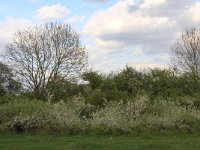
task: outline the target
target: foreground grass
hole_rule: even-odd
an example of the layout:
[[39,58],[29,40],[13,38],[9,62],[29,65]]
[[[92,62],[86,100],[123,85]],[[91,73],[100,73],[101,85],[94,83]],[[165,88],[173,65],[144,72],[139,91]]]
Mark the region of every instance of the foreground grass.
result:
[[34,135],[0,135],[0,149],[3,150],[148,150],[152,149],[155,150],[166,149],[173,150],[171,149],[178,150],[194,150],[199,149],[200,145],[200,136],[196,135],[192,135],[182,134],[181,135],[175,134],[170,135],[151,135],[129,136],[88,136],[90,135],[84,136],[56,136]]

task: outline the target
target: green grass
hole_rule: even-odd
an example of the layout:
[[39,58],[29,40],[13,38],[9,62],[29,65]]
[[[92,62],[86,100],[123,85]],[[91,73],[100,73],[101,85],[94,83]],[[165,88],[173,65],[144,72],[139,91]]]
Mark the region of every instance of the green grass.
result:
[[90,135],[82,136],[63,136],[31,135],[0,135],[0,150],[162,150],[167,150],[165,149],[174,150],[196,150],[200,148],[200,136],[196,135],[182,134],[172,134],[170,135],[151,135],[129,136],[88,136]]

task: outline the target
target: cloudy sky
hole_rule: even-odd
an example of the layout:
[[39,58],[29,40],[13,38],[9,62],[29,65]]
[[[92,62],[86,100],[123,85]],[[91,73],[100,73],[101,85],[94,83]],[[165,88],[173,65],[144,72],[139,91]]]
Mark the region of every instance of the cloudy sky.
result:
[[81,35],[82,44],[85,45],[89,55],[89,60],[90,66],[96,70],[105,72],[113,70],[114,71],[121,69],[126,65],[130,65],[139,69],[151,67],[165,67],[169,65],[170,61],[169,62],[170,47],[174,42],[186,28],[196,27],[200,27],[200,1],[196,0],[16,0],[7,0],[3,1],[0,1],[0,52],[4,49],[5,44],[11,42],[13,33],[20,29],[21,30],[25,29],[26,27],[53,21],[71,24]]

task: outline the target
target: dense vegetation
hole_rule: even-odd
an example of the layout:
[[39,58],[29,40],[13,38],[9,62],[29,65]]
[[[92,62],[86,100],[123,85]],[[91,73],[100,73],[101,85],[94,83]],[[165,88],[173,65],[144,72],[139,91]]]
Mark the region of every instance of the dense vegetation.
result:
[[93,71],[84,74],[82,78],[89,82],[88,84],[78,84],[67,82],[63,82],[61,87],[58,83],[55,88],[55,94],[50,101],[32,99],[28,97],[29,93],[22,93],[18,95],[10,95],[8,91],[1,99],[0,112],[0,132],[16,132],[21,133],[25,132],[32,133],[42,132],[50,133],[73,134],[84,134],[88,133],[105,134],[122,134],[148,132],[177,131],[198,132],[200,131],[200,104],[198,91],[200,86],[198,82],[192,82],[192,80],[188,74],[178,75],[175,74],[169,70],[153,69],[146,72],[139,72],[130,67],[126,67],[123,71],[115,74],[105,75],[99,74]]
[[[200,45],[198,32],[193,29],[186,32],[182,37],[185,40],[194,38],[189,44],[179,43],[174,47],[175,57],[180,55],[183,61],[178,61],[173,68],[163,69],[157,68],[140,71],[128,66],[118,72],[114,72],[107,74],[85,69],[87,56],[79,41],[79,36],[68,25],[50,24],[33,28],[26,31],[17,33],[14,43],[6,48],[9,53],[8,57],[13,61],[11,65],[3,62],[0,63],[0,132],[31,133],[48,133],[73,134],[86,134],[90,133],[101,134],[126,134],[148,132],[179,131],[194,132],[200,132],[200,101],[199,58],[200,51],[197,45]],[[184,50],[184,45],[187,51],[180,54],[180,49]],[[189,58],[186,64],[183,65],[186,58]],[[183,54],[188,55],[188,57],[183,57]],[[191,55],[190,48],[193,53],[195,55]],[[26,41],[22,41],[25,37]],[[25,57],[25,61],[21,60]],[[181,67],[176,64],[181,64]]]

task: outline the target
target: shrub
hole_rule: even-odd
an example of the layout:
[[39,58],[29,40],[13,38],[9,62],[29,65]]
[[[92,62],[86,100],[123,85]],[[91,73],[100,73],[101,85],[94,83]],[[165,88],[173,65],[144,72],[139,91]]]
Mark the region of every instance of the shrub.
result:
[[141,128],[142,128],[153,131],[172,130],[176,130],[195,131],[199,131],[200,117],[200,111],[194,108],[195,107],[189,108],[184,107],[182,106],[178,106],[176,103],[172,102],[168,102],[165,101],[155,104],[149,109],[150,111],[145,114],[141,119],[140,122]]
[[98,107],[85,103],[85,99],[81,96],[70,99],[72,100],[66,102],[62,101],[55,103],[32,100],[27,100],[23,99],[19,100],[14,100],[8,103],[0,105],[0,133],[8,130],[23,134],[24,132],[33,133],[44,132],[49,133],[72,134],[80,134],[93,132],[96,134],[124,134],[138,132],[144,132],[149,131],[153,132],[172,131],[186,131],[194,133],[200,131],[200,109],[192,103],[188,106],[181,104],[178,100],[174,102],[172,101],[166,101],[162,99],[153,102],[146,96],[139,96],[133,99],[117,101],[112,101],[104,103],[103,107]]
[[32,100],[33,101],[26,100],[14,101],[10,103],[6,104],[0,106],[0,126],[5,126],[5,125],[12,130],[18,132],[33,132],[41,130],[49,130],[54,132],[65,133],[63,132],[69,133],[76,132],[75,129],[77,129],[79,133],[80,127],[81,126],[85,127],[85,125],[80,117],[80,113],[81,109],[85,107],[85,103],[83,102],[81,98],[77,97],[73,99],[73,102],[71,101],[67,103],[61,101],[57,103],[44,102],[40,101]]
[[132,101],[128,101],[127,103],[121,102],[123,101],[117,102],[111,102],[107,103],[103,109],[101,109],[93,114],[93,120],[91,121],[91,125],[95,128],[100,129],[105,131],[103,132],[107,132],[116,133],[117,131],[117,134],[128,133],[132,127],[130,125],[131,122],[135,120],[139,119],[146,110],[149,102],[149,99],[146,97],[139,97],[139,98]]
[[126,92],[119,91],[115,90],[108,90],[104,91],[100,90],[96,90],[94,91],[87,96],[86,99],[88,103],[93,105],[100,106],[106,105],[106,102],[117,101],[127,100],[125,99],[128,98],[128,96]]

